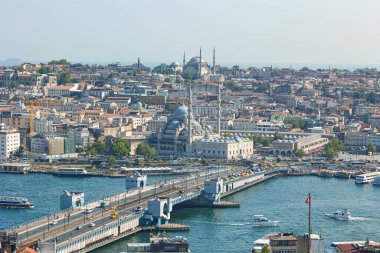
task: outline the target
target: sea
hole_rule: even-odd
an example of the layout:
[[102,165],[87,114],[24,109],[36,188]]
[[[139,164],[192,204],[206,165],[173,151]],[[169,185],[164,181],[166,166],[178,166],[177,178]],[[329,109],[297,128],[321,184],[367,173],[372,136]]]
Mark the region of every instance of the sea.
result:
[[[241,204],[240,208],[230,209],[190,208],[177,210],[172,213],[171,222],[190,225],[190,232],[167,232],[167,236],[182,235],[188,239],[192,253],[251,252],[253,241],[268,233],[281,232],[293,232],[299,234],[307,233],[308,226],[308,205],[304,202],[311,191],[312,223],[312,231],[324,237],[326,246],[335,241],[362,240],[370,239],[376,241],[380,241],[380,187],[369,185],[356,185],[352,179],[323,178],[311,176],[301,176],[299,177],[279,177],[271,179],[230,196],[223,200],[237,202]],[[59,197],[64,189],[85,192],[85,200],[89,201],[122,191],[126,188],[124,178],[89,177],[83,178],[69,178],[38,174],[20,175],[0,174],[0,195],[26,197],[33,202],[36,208],[23,210],[9,209],[0,209],[0,228],[8,228],[59,210]],[[125,252],[127,243],[132,242],[148,242],[150,233],[140,233],[98,249],[93,253]],[[254,214],[261,214],[270,219],[280,221],[280,226],[263,228],[252,227],[251,220]],[[345,208],[349,208],[353,217],[351,221],[342,221],[325,218],[324,213],[331,213]],[[149,182],[164,181],[168,177],[149,177]]]

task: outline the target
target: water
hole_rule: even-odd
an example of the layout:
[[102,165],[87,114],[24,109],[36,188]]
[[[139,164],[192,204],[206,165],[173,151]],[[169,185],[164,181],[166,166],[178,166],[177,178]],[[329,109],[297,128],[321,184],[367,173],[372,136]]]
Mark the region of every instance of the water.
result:
[[[124,191],[125,189],[125,178],[93,177],[59,177],[51,175],[37,174],[20,175],[10,174],[0,174],[0,196],[13,196],[26,197],[32,202],[35,207],[31,209],[10,209],[0,208],[0,229],[8,228],[46,215],[50,213],[54,213],[60,209],[60,195],[62,195],[64,190],[85,192],[85,202],[87,202]],[[154,181],[162,181],[172,177],[168,176],[156,176],[154,177],[148,177],[148,184]]]
[[[222,209],[194,208],[178,210],[172,213],[172,222],[190,224],[190,231],[170,234],[174,235],[183,235],[188,238],[192,252],[198,253],[207,252],[213,253],[232,252],[250,252],[253,241],[261,236],[271,232],[287,231],[302,234],[307,232],[308,207],[305,203],[308,191],[312,191],[312,217],[313,231],[324,235],[327,244],[333,241],[354,240],[364,240],[368,239],[380,241],[380,203],[380,189],[370,185],[355,185],[353,180],[310,177],[286,177],[272,179],[224,199],[241,203],[241,209]],[[84,178],[80,179],[68,178],[57,178],[45,175],[30,175],[24,176],[10,175],[0,175],[1,193],[5,195],[19,191],[23,193],[37,205],[36,210],[0,210],[0,224],[14,225],[29,218],[34,218],[36,211],[44,213],[53,208],[57,209],[59,205],[57,198],[64,187],[74,190],[82,190],[86,192],[86,199],[101,197],[108,193],[113,193],[123,190],[124,184],[124,179],[94,178]],[[93,253],[118,252],[125,251],[127,242],[148,242],[149,233],[141,233],[99,249]],[[263,214],[271,219],[281,221],[281,225],[277,228],[253,228],[250,224],[252,214]],[[339,221],[325,218],[323,214],[326,212],[330,213],[343,208],[349,208],[354,217],[353,221]],[[5,185],[1,182],[8,182],[12,180],[13,184]],[[4,176],[9,178],[4,181]]]

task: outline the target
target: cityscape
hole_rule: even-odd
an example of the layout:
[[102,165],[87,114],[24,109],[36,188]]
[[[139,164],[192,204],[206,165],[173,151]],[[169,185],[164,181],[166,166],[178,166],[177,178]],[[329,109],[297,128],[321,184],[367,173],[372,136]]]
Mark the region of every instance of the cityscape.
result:
[[[7,28],[0,43],[0,169],[0,253],[123,253],[140,252],[347,253],[380,253],[380,216],[379,211],[380,171],[380,71],[375,46],[371,46],[377,35],[358,29],[355,22],[371,25],[375,16],[362,14],[368,7],[350,1],[345,8],[347,12],[358,10],[355,17],[361,17],[360,22],[343,12],[341,18],[352,23],[351,32],[363,38],[363,45],[355,45],[357,37],[346,39],[339,48],[336,41],[345,31],[325,3],[320,6],[289,0],[289,4],[239,0],[238,6],[231,6],[224,1],[205,3],[202,10],[191,12],[202,2],[148,1],[126,3],[116,0],[111,3],[68,2],[39,7],[45,0],[15,2],[6,0],[0,6],[6,10],[2,19],[5,24],[18,7],[25,16],[9,25],[9,29],[30,21],[30,30],[43,23],[50,32],[46,43],[37,35],[25,29],[27,36],[15,40]],[[71,10],[78,21],[68,18],[65,22],[54,16],[47,20],[25,14],[27,7],[39,13],[55,8],[58,14],[70,15]],[[299,44],[292,45],[294,29],[302,31],[312,25],[321,48],[302,42],[310,36],[300,31]],[[240,25],[255,21],[261,14],[255,9],[249,17],[244,9],[253,7],[265,13],[263,26],[242,34]],[[214,12],[212,43],[204,29],[191,30],[209,23],[202,18]],[[293,11],[297,5],[306,23],[291,27]],[[326,10],[327,19],[318,24],[312,19],[306,20],[305,15],[320,15],[320,8]],[[274,48],[271,30],[279,33],[282,52]],[[289,15],[271,12],[273,6],[289,11]],[[148,31],[145,27],[148,21],[156,25],[157,31]],[[181,17],[189,32],[178,29],[178,22]],[[320,38],[335,30],[328,43]],[[330,22],[327,30],[320,33],[326,22]],[[374,9],[380,9],[380,5],[371,0]],[[264,34],[269,44],[260,44]],[[244,43],[247,39],[253,42],[249,47]],[[121,32],[108,37],[107,32]],[[176,38],[169,36],[168,26]],[[275,18],[285,18],[282,24]],[[84,33],[79,34],[72,24]],[[168,8],[175,12],[166,14]]]

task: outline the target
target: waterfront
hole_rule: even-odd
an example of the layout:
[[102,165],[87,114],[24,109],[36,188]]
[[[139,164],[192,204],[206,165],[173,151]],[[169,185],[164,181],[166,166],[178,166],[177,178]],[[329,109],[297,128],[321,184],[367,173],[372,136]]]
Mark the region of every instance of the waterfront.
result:
[[[310,188],[313,194],[313,228],[315,232],[320,231],[326,238],[326,243],[336,240],[367,239],[380,240],[378,229],[380,225],[380,216],[378,212],[379,188],[368,185],[355,185],[353,180],[315,177],[284,177],[270,180],[224,199],[241,203],[241,209],[219,209],[195,208],[178,210],[172,213],[172,222],[188,224],[191,226],[190,232],[178,233],[188,238],[192,252],[204,252],[205,248],[209,248],[208,252],[249,252],[253,241],[266,233],[280,231],[292,231],[298,233],[304,233],[307,229],[307,206],[304,201]],[[1,227],[9,227],[46,214],[59,208],[59,196],[65,188],[72,190],[85,191],[87,201],[122,191],[125,185],[123,178],[112,179],[108,178],[66,178],[47,175],[8,175],[2,174],[0,178],[2,195],[18,195],[27,197],[35,204],[37,208],[26,210],[20,210],[0,209],[0,219]],[[125,251],[126,242],[140,242],[147,241],[149,234],[145,233],[136,235],[94,251],[95,253],[116,252]],[[252,214],[263,214],[272,219],[281,221],[280,228],[252,228],[250,224]],[[346,207],[350,208],[355,220],[347,222],[325,219],[322,213],[335,211]],[[150,181],[162,179],[150,177]],[[365,234],[365,238],[360,237]],[[354,198],[355,202],[351,202]]]

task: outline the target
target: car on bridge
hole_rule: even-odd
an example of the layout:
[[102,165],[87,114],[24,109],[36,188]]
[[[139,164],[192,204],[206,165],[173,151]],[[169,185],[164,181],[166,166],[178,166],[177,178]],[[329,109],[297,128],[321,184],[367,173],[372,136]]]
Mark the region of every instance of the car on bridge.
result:
[[112,219],[116,218],[119,214],[119,213],[115,211],[115,212],[112,213],[110,217]]
[[133,211],[137,213],[142,211],[144,209],[140,206],[138,206],[134,208]]
[[50,222],[49,225],[55,225],[59,222],[56,220],[54,220]]
[[95,223],[91,223],[90,222],[89,227],[95,227],[97,225]]
[[109,206],[110,205],[106,202],[102,202],[100,205],[101,208],[104,208]]

